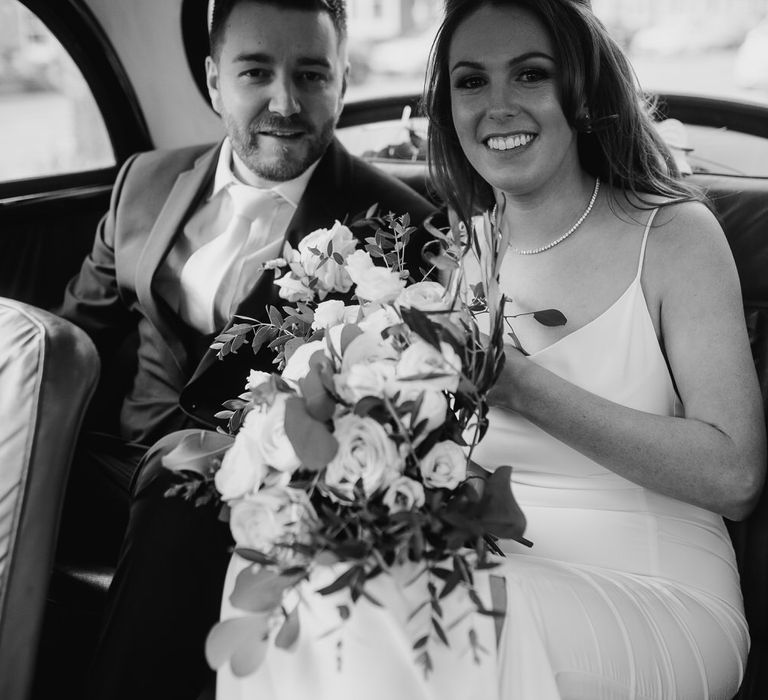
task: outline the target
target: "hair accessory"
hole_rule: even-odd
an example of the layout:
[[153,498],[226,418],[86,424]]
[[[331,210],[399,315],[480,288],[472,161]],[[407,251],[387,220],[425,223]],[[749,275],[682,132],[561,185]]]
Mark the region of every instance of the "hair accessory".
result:
[[[599,178],[596,178],[593,191],[587,207],[572,227],[568,229],[565,233],[549,243],[543,246],[531,249],[520,249],[510,246],[510,250],[514,253],[520,255],[532,255],[544,252],[554,247],[564,241],[576,231],[591,212],[598,195],[600,183]],[[498,228],[497,213],[497,205],[494,205],[491,215],[495,227]]]

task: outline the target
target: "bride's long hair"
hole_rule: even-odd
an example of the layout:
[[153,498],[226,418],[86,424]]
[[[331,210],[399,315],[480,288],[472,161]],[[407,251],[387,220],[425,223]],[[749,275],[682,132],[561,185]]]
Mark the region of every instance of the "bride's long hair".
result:
[[445,17],[432,46],[422,106],[430,122],[428,150],[431,179],[440,196],[464,221],[494,204],[492,188],[476,171],[464,155],[452,119],[448,57],[451,42],[459,25],[482,6],[521,7],[538,17],[552,39],[560,76],[560,103],[567,122],[576,130],[580,162],[586,171],[600,178],[610,186],[631,194],[639,206],[652,206],[643,195],[663,195],[671,202],[701,198],[697,190],[683,182],[673,157],[653,126],[651,105],[640,92],[634,72],[624,54],[592,11],[588,0],[446,0]]

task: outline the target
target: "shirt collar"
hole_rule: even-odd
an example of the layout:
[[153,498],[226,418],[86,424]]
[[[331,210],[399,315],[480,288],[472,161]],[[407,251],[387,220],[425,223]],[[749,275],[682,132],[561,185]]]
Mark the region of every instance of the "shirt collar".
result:
[[[232,147],[229,138],[225,138],[220,150],[214,178],[213,187],[209,200],[217,196],[220,191],[232,184],[243,184],[234,174],[232,168]],[[268,189],[279,195],[295,208],[297,208],[311,177],[320,160],[313,163],[299,176],[291,180],[277,183]]]

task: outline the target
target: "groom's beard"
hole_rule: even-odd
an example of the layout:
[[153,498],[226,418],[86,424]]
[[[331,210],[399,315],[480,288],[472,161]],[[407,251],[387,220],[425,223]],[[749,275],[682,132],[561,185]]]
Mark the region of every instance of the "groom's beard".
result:
[[[296,178],[321,157],[333,139],[337,117],[332,116],[318,129],[297,116],[287,118],[271,115],[267,118],[252,123],[246,128],[242,128],[226,111],[222,115],[233,149],[249,170],[259,177],[274,182],[282,182]],[[302,132],[301,136],[292,138],[278,139],[262,132],[298,130]]]

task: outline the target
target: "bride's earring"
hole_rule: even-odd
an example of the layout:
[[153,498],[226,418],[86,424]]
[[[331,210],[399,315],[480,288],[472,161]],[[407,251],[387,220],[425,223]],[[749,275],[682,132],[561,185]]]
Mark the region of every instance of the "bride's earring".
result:
[[584,108],[581,114],[576,119],[576,130],[582,133],[592,134],[594,131],[591,115],[588,109]]

